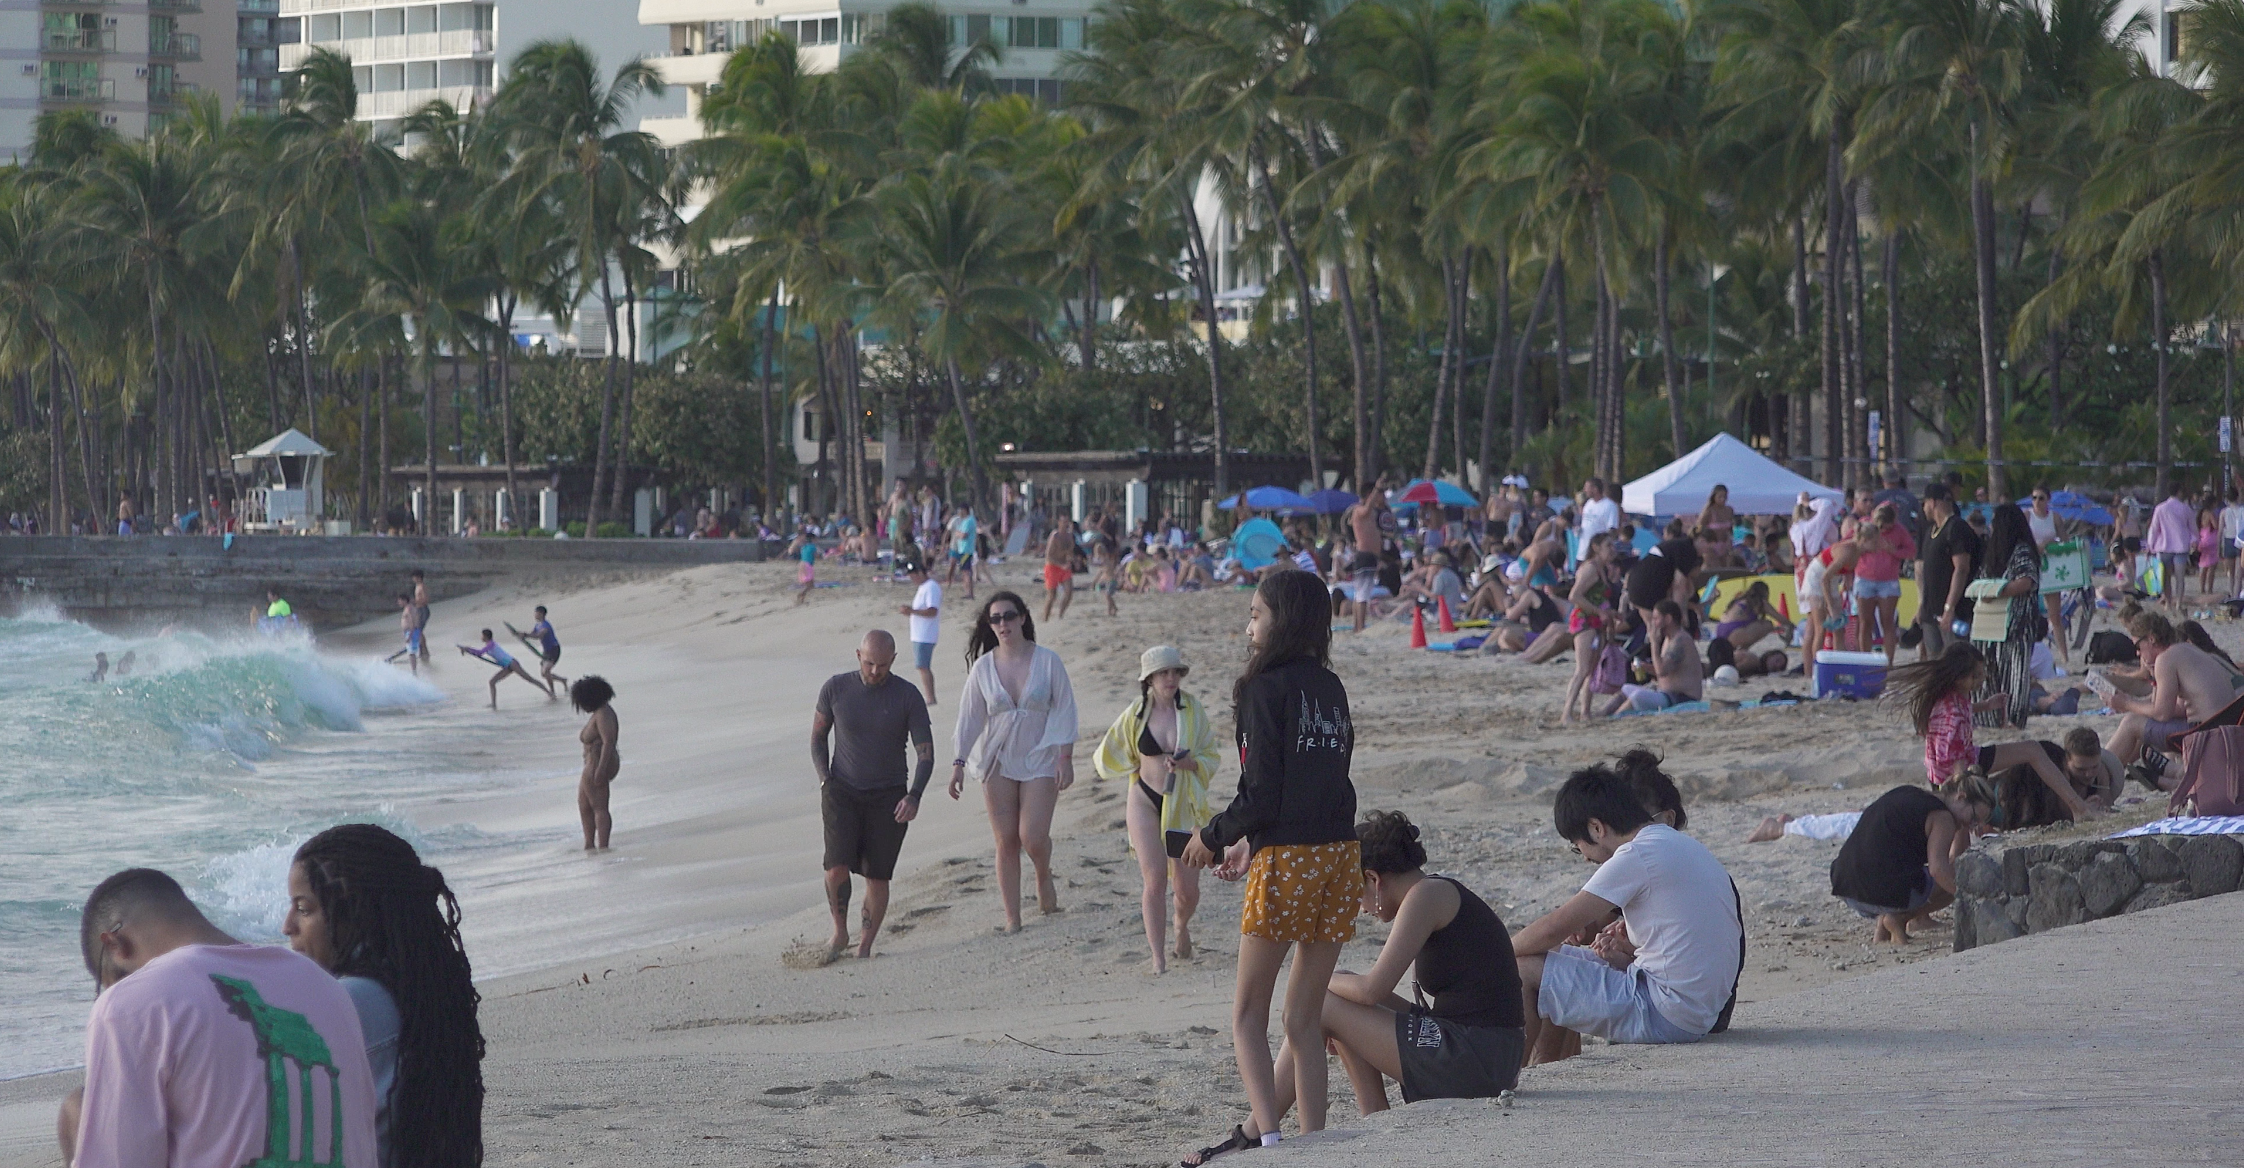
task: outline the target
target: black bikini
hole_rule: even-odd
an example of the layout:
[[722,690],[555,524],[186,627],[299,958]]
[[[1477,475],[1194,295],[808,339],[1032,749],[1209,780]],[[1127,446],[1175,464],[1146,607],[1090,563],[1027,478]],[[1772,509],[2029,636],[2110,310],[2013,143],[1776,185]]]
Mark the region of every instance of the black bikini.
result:
[[[1151,732],[1149,720],[1141,725],[1141,732],[1137,745],[1141,756],[1166,754]],[[1164,796],[1150,788],[1141,777],[1134,780],[1138,788],[1149,798],[1156,815],[1162,814],[1164,803]]]

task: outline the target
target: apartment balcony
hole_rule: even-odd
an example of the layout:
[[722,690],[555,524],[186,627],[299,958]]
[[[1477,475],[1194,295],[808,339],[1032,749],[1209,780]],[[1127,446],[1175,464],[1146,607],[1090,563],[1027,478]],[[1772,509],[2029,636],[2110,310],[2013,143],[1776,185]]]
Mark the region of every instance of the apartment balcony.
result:
[[198,13],[202,11],[201,0],[147,0],[148,8],[155,13]]
[[719,82],[725,64],[730,58],[730,52],[684,54],[649,58],[647,62],[667,85],[688,86],[709,86]]
[[186,102],[200,92],[200,86],[192,82],[174,81],[168,85],[160,87],[151,83],[148,97],[151,105],[174,105]]
[[236,7],[237,13],[243,15],[277,15],[280,11],[280,0],[237,0]]
[[443,32],[341,39],[310,44],[298,43],[281,46],[281,70],[295,71],[314,48],[324,48],[348,56],[354,64],[371,64],[392,61],[469,57],[490,57],[495,55],[495,33],[490,30],[456,30]]
[[493,91],[473,85],[375,92],[360,92],[357,114],[361,119],[378,118],[402,118],[417,111],[432,101],[440,99],[465,112],[488,101]]
[[115,79],[70,79],[44,78],[40,84],[40,96],[43,103],[89,103],[113,101],[116,96]]
[[699,117],[689,116],[650,117],[641,119],[640,130],[652,136],[665,148],[675,148],[699,140],[706,135]]
[[80,29],[69,31],[47,31],[42,41],[44,51],[50,53],[103,53],[116,51],[116,29]]
[[199,34],[173,32],[166,36],[151,38],[149,56],[174,60],[195,61],[201,58]]

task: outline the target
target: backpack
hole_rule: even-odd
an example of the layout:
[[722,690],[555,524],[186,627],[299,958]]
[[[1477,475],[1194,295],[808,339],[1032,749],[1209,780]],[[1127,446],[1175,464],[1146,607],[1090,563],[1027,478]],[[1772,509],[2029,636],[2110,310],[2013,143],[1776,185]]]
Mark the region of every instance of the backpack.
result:
[[2138,662],[2139,656],[2131,638],[2124,632],[2112,630],[2096,632],[2090,640],[2085,661],[2089,665],[2110,664],[2133,664]]
[[1590,684],[1591,691],[1598,694],[1617,694],[1628,679],[1630,659],[1626,652],[1618,645],[1608,644],[1603,650],[1594,669]]
[[2240,698],[2192,729],[2170,739],[2181,744],[2182,776],[2170,798],[2169,815],[2230,816],[2244,815],[2244,724],[2244,698]]

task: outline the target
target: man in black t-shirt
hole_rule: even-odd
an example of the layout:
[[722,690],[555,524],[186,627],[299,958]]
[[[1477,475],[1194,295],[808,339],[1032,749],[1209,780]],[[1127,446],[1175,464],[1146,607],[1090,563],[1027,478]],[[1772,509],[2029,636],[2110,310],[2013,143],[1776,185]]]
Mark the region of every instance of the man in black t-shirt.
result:
[[[896,646],[892,634],[876,628],[865,635],[857,652],[858,670],[831,677],[820,690],[812,726],[812,758],[821,783],[825,884],[834,929],[828,960],[848,947],[847,913],[853,872],[866,878],[866,893],[858,955],[869,958],[887,906],[890,882],[909,822],[914,818],[933,769],[932,735],[925,700],[916,686],[892,675]],[[905,785],[905,749],[907,741],[917,750],[910,787]]]
[[1920,543],[1918,620],[1923,632],[1919,660],[1933,660],[1941,655],[1949,643],[1958,640],[1951,627],[1954,620],[1971,620],[1972,605],[1963,592],[1975,575],[1983,544],[1977,532],[1959,516],[1951,488],[1945,483],[1928,484],[1922,504],[1931,533]]
[[1628,569],[1626,577],[1626,596],[1630,606],[1638,611],[1641,620],[1648,628],[1652,623],[1652,610],[1662,600],[1670,598],[1686,609],[1694,603],[1693,576],[1701,566],[1702,560],[1695,541],[1686,536],[1665,539]]

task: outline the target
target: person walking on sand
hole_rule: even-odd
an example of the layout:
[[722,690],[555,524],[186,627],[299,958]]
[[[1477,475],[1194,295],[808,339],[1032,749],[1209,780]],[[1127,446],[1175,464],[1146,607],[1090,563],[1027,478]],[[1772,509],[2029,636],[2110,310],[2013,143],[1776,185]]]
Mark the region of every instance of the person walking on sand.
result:
[[[2178,609],[2187,593],[2189,566],[2194,543],[2194,510],[2186,499],[2188,488],[2177,475],[2170,491],[2170,497],[2153,508],[2148,529],[2143,539],[2143,550],[2157,559],[2161,568],[2161,602],[2168,609]],[[1991,560],[1987,566],[1991,569],[1999,569],[2001,565]]]
[[416,568],[410,574],[412,602],[417,612],[417,627],[421,633],[421,646],[419,656],[421,663],[430,663],[430,652],[426,642],[426,631],[430,623],[431,599],[424,572]]
[[909,616],[909,630],[914,653],[914,661],[927,707],[938,705],[933,668],[933,657],[940,631],[940,612],[943,596],[943,586],[933,580],[925,565],[915,561],[906,564],[906,578],[916,586],[914,598],[909,604],[898,606],[898,614]]
[[511,675],[518,676],[527,683],[543,690],[551,701],[557,698],[550,683],[542,682],[530,675],[517,660],[496,644],[492,631],[486,628],[481,630],[482,644],[474,647],[462,645],[456,646],[461,654],[482,659],[498,668],[489,681],[490,709],[497,709],[496,695],[499,682]]
[[1207,787],[1219,761],[1212,719],[1200,701],[1180,687],[1189,670],[1179,650],[1167,645],[1146,649],[1139,661],[1140,698],[1126,706],[1103,738],[1092,761],[1101,778],[1127,781],[1125,821],[1129,842],[1142,873],[1141,915],[1156,975],[1167,971],[1166,928],[1170,890],[1174,886],[1175,957],[1190,960],[1194,952],[1188,927],[1200,898],[1198,870],[1175,862],[1188,839],[1211,819]]
[[[828,678],[819,693],[811,727],[811,757],[819,779],[824,842],[824,884],[834,928],[826,960],[837,958],[849,946],[848,915],[853,872],[867,882],[857,956],[869,959],[889,902],[889,885],[910,823],[915,819],[934,766],[930,718],[918,690],[892,673],[897,648],[892,634],[878,628],[865,633],[856,652],[857,670]],[[916,754],[909,788],[905,782],[906,742]]]
[[1042,577],[1045,597],[1043,619],[1054,620],[1053,605],[1058,600],[1059,617],[1063,617],[1072,599],[1073,562],[1076,553],[1075,528],[1073,520],[1062,518],[1057,521],[1046,541],[1045,560]]
[[996,845],[996,869],[1004,913],[1003,933],[1017,933],[1021,929],[1020,856],[1025,851],[1034,865],[1039,906],[1046,915],[1062,911],[1051,869],[1050,827],[1059,793],[1074,784],[1072,749],[1078,735],[1078,716],[1070,679],[1058,654],[1035,643],[1035,630],[1025,602],[1012,590],[995,592],[978,613],[965,653],[970,668],[962,692],[954,737],[956,750],[948,794],[958,800],[969,772],[981,783]]
[[815,568],[818,556],[818,546],[807,529],[797,535],[795,540],[788,550],[788,554],[799,561],[798,578],[798,588],[795,598],[795,606],[806,604],[807,596],[816,586]]
[[613,706],[615,692],[610,684],[597,674],[580,677],[568,690],[575,710],[590,716],[578,735],[585,756],[577,794],[585,851],[609,849],[613,821],[609,809],[610,787],[620,771],[619,734],[621,724]]
[[533,609],[534,622],[531,630],[525,633],[508,624],[507,628],[529,649],[538,656],[541,662],[541,677],[549,686],[566,690],[568,681],[554,672],[554,667],[560,658],[562,648],[545,606],[539,605]]
[[1277,1144],[1283,1103],[1268,1043],[1269,1013],[1278,974],[1290,951],[1294,959],[1282,1016],[1303,1133],[1322,1130],[1327,1115],[1327,1064],[1321,1010],[1342,948],[1353,936],[1363,877],[1355,825],[1356,794],[1349,776],[1354,740],[1346,688],[1329,667],[1331,628],[1328,596],[1318,576],[1289,570],[1269,576],[1254,591],[1247,631],[1252,651],[1233,692],[1241,770],[1236,798],[1189,842],[1180,858],[1188,867],[1215,868],[1220,879],[1246,878],[1232,1016],[1236,1063],[1251,1107],[1255,1137],[1236,1126],[1226,1141],[1187,1162],[1195,1165],[1226,1150]]

